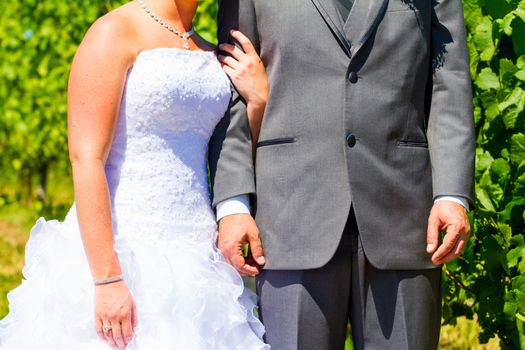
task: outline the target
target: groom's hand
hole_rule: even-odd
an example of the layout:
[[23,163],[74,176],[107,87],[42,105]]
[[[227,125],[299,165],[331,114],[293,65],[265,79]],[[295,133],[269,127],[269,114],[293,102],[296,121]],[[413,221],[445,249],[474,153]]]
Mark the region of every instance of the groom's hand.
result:
[[[427,237],[427,253],[432,254],[432,260],[434,264],[438,265],[446,263],[461,255],[467,244],[468,239],[471,230],[469,221],[466,210],[463,206],[457,203],[443,200],[435,203],[431,211],[428,224]],[[446,232],[439,247],[439,238],[441,230]]]
[[[242,275],[255,275],[259,273],[261,266],[265,264],[265,258],[258,228],[252,216],[248,214],[236,214],[223,217],[219,222],[219,229],[218,246],[227,261]],[[243,257],[243,247],[248,244],[252,255],[248,257]]]

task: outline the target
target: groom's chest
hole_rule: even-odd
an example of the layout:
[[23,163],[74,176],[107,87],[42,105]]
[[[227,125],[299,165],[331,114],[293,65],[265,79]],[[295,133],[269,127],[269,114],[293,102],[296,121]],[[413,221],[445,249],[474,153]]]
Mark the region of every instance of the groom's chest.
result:
[[[311,0],[253,0],[259,36],[265,40],[272,40],[280,42],[295,36],[294,42],[299,41],[307,42],[317,40],[319,34],[325,34],[331,32],[327,26],[325,20],[321,15]],[[332,3],[338,0],[324,0],[332,6]]]
[[[271,65],[276,60],[283,61],[290,59],[308,61],[311,65],[321,61],[323,66],[347,64],[350,58],[348,52],[354,45],[359,45],[371,36],[375,47],[385,48],[389,53],[405,41],[423,51],[426,47],[432,4],[427,0],[288,0],[253,0],[259,43],[263,59]],[[341,10],[347,1],[351,3],[347,13]]]
[[[261,55],[275,58],[276,54],[283,60],[290,56],[296,59],[304,55],[310,59],[316,55],[324,55],[328,52],[333,56],[344,60],[348,58],[326,22],[326,18],[321,15],[318,9],[311,0],[253,0],[256,16],[257,28],[261,49]],[[332,6],[332,2],[337,0],[324,0]]]

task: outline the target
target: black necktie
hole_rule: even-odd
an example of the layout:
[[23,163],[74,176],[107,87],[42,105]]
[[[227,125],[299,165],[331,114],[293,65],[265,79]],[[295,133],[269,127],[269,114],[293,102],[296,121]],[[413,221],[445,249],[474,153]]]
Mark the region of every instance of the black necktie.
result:
[[342,16],[343,20],[347,21],[346,20],[348,17],[350,11],[354,2],[354,0],[334,0],[336,3],[336,5],[340,12]]

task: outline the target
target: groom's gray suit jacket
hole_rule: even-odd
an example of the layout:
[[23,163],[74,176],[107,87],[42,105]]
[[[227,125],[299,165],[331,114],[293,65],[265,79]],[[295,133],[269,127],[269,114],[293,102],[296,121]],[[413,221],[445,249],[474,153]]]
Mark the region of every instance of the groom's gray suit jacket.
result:
[[385,269],[422,269],[434,267],[426,250],[427,221],[434,197],[442,195],[464,196],[472,203],[474,152],[475,148],[468,58],[461,0],[356,0],[346,23],[341,17],[332,0],[221,0],[219,14],[219,41],[227,41],[229,28],[238,28],[251,38],[265,63],[271,84],[271,90],[257,147],[256,166],[252,161],[252,148],[244,101],[235,93],[229,111],[219,125],[211,142],[209,153],[214,197],[213,204],[240,194],[251,194],[256,201],[256,219],[262,235],[268,269],[304,269],[320,267],[329,261],[337,248],[352,206],[354,210],[363,246],[368,259],[375,267]]

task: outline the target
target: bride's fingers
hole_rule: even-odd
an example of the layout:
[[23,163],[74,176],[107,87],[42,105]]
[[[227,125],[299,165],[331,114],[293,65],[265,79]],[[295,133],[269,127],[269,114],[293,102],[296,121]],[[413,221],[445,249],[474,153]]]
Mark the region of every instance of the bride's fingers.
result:
[[106,338],[102,329],[102,325],[103,325],[102,321],[99,317],[95,317],[95,328],[98,335],[102,340],[106,340]]
[[132,313],[126,319],[122,320],[121,326],[122,334],[125,344],[126,345],[127,345],[132,341],[133,337],[132,317]]
[[114,319],[111,323],[113,339],[114,343],[117,345],[118,349],[124,349],[126,346],[123,335],[122,334],[122,330],[120,321],[118,319]]
[[219,55],[218,58],[220,62],[234,69],[238,69],[241,65],[237,60],[232,57],[228,56]]
[[136,332],[136,328],[138,323],[137,308],[136,304],[134,301],[133,305],[131,317],[131,322],[133,334],[134,333]]
[[241,44],[243,51],[247,54],[252,56],[257,55],[255,48],[249,38],[247,37],[241,32],[237,30],[230,30],[230,35],[237,41]]
[[222,69],[224,70],[227,75],[231,78],[233,78],[233,77],[235,73],[235,71],[230,67],[224,64],[221,64]]
[[245,54],[241,49],[234,45],[224,43],[219,46],[220,49],[225,52],[229,54],[238,61],[242,61],[245,57]]
[[[103,339],[113,348],[117,348],[117,344],[115,342],[113,338],[112,331],[112,329],[106,331],[102,330],[104,338]],[[108,326],[112,323],[108,321],[103,321],[103,325],[106,325]]]

